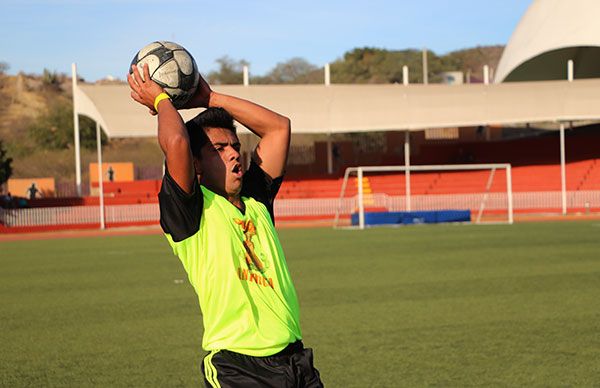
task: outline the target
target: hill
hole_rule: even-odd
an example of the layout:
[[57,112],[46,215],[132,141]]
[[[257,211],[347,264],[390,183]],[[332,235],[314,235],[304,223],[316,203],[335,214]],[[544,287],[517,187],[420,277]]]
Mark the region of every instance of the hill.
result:
[[[412,49],[392,51],[375,48],[366,47],[352,50],[344,54],[343,58],[337,60],[331,64],[331,75],[333,83],[402,83],[402,68],[405,64],[409,69],[409,83],[423,83],[422,60],[422,50]],[[433,52],[428,52],[428,78],[430,83],[441,82],[441,73],[451,71],[462,71],[471,82],[482,82],[484,64],[493,69],[497,66],[504,46],[487,46],[456,51],[440,56]]]
[[[71,183],[75,182],[74,152],[72,134],[68,139],[69,143],[62,149],[45,147],[38,142],[33,135],[32,130],[44,115],[51,113],[59,107],[70,106],[72,99],[70,78],[60,75],[53,81],[49,81],[42,76],[21,74],[16,76],[0,76],[0,98],[8,103],[0,105],[0,137],[6,146],[9,156],[13,158],[13,178],[43,177],[52,176],[59,183]],[[138,177],[160,177],[162,155],[155,139],[112,139],[103,146],[103,160],[109,162],[132,161],[138,170]],[[82,178],[84,182],[88,180],[88,164],[96,161],[95,132],[87,135],[92,147],[81,148]],[[70,125],[68,131],[72,132],[72,109],[63,119]],[[57,128],[49,127],[46,131],[57,132]],[[80,120],[85,123],[85,117]]]

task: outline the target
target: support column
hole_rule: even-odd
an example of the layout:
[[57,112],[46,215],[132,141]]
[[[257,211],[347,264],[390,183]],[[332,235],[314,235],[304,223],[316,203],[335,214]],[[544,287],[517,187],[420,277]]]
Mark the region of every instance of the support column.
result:
[[422,55],[422,62],[423,80],[423,84],[428,84],[428,72],[427,49],[425,48],[423,48]]
[[508,220],[509,224],[513,224],[514,222],[513,207],[513,201],[512,178],[512,168],[510,164],[507,166],[506,173],[506,179],[508,198],[507,197],[508,207]]
[[364,229],[365,227],[364,201],[363,190],[363,171],[361,167],[359,167],[357,172],[358,182],[358,197],[359,227],[360,229]]
[[100,229],[105,229],[104,197],[103,192],[103,175],[102,166],[101,133],[100,125],[96,121],[96,131],[98,167],[98,180],[99,198],[100,220]]
[[72,62],[72,84],[73,106],[74,134],[75,161],[76,181],[77,196],[82,197],[81,176],[81,168],[80,145],[80,141],[78,113],[77,92],[76,94],[77,84],[77,71],[76,64]]
[[569,82],[572,82],[574,78],[574,64],[573,60],[568,60],[567,65],[567,78]]
[[565,125],[561,121],[560,126],[560,153],[561,165],[560,164],[561,171],[561,194],[562,212],[563,216],[567,214],[567,209],[566,186],[566,167],[565,144]]
[[406,130],[405,133],[404,151],[405,165],[406,170],[405,171],[405,191],[406,211],[411,211],[412,207],[411,206],[411,191],[410,168],[410,131]]
[[243,68],[243,85],[245,86],[249,86],[249,69],[247,65],[244,65]]
[[332,146],[333,148],[332,142],[332,138],[331,134],[328,134],[327,141],[327,172],[330,176],[333,172],[333,151]]

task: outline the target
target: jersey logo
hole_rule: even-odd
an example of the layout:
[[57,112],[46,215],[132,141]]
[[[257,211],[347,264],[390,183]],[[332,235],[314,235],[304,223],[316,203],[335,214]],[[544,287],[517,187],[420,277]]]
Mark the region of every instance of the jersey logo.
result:
[[234,222],[242,228],[244,235],[244,239],[243,243],[245,250],[245,259],[249,269],[259,271],[263,274],[267,267],[259,257],[255,251],[255,247],[252,241],[252,237],[256,235],[256,228],[252,220],[246,220],[234,219]]

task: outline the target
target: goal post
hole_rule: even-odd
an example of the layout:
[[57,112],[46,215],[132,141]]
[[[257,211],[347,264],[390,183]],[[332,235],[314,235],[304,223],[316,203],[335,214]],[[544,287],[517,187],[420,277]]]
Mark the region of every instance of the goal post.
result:
[[514,223],[511,164],[496,164],[417,165],[413,166],[363,166],[347,168],[344,174],[339,200],[334,219],[334,228],[347,227],[363,229],[369,225],[441,222],[452,222],[456,220],[481,224],[486,223]]

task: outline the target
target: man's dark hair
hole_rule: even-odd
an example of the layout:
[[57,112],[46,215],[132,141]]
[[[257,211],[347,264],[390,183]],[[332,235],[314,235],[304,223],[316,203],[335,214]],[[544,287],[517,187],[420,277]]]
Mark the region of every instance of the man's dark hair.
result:
[[209,140],[205,132],[206,128],[222,128],[230,130],[235,134],[236,130],[233,117],[223,108],[209,108],[185,123],[190,141],[190,145],[193,156],[200,159],[200,150]]

